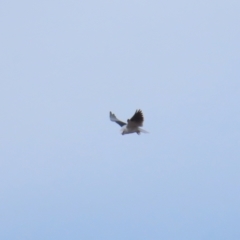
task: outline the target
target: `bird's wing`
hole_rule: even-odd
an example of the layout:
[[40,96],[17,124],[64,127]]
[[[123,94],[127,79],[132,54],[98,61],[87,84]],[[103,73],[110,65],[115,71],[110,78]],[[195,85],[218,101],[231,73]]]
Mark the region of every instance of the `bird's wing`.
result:
[[122,127],[123,126],[127,124],[123,122],[118,119],[117,118],[115,115],[115,113],[114,115],[111,111],[110,114],[110,120],[117,123],[118,124]]
[[144,119],[143,114],[141,110],[136,110],[135,114],[133,115],[131,119],[128,119],[128,127],[138,127],[143,125],[143,123]]

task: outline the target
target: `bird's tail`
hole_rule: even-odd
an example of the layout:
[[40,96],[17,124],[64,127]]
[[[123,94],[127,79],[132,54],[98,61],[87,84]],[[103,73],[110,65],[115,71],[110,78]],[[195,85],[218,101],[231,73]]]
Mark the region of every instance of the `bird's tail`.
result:
[[145,130],[141,128],[139,128],[140,132],[145,133],[150,133]]

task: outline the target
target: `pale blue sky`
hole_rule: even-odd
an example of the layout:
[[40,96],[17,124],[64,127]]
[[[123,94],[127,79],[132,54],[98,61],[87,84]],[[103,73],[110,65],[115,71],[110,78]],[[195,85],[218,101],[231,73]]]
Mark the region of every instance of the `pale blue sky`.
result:
[[[113,1],[1,1],[0,14],[0,113],[0,239],[35,240],[70,239],[95,240],[240,240],[240,235],[240,107],[240,1],[226,1],[136,1],[131,0]],[[144,128],[151,133],[138,136],[134,134],[122,136],[117,125],[109,121],[109,111],[113,111],[122,121],[128,119],[139,107],[145,115]]]

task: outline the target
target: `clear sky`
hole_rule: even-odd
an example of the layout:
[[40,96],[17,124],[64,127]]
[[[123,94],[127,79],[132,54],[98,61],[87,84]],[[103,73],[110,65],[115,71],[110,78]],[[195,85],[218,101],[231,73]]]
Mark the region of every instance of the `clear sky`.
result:
[[[52,0],[30,1],[1,1],[0,14],[0,189],[0,240],[64,240],[68,239],[96,240],[240,240],[240,234],[240,32],[240,2],[236,0],[211,1],[207,0],[159,1],[124,0],[118,1],[74,1]],[[124,121],[132,116],[136,109],[142,109],[145,117],[144,128],[151,133],[141,135],[133,134],[121,136],[119,125],[109,121],[109,111],[114,112],[118,118]]]

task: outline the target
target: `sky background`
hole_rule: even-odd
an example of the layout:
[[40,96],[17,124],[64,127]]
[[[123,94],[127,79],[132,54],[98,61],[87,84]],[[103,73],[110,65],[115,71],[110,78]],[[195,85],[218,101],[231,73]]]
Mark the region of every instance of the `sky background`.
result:
[[[69,239],[102,240],[240,240],[240,235],[240,71],[240,2],[236,0],[216,1],[203,0],[142,1],[133,0],[97,1],[9,0],[0,3],[0,182],[0,239],[35,240]],[[119,126],[109,121],[109,111],[114,112],[118,118],[125,121],[132,116],[136,109],[142,109],[145,117],[144,127],[150,134],[138,134],[121,135]]]

